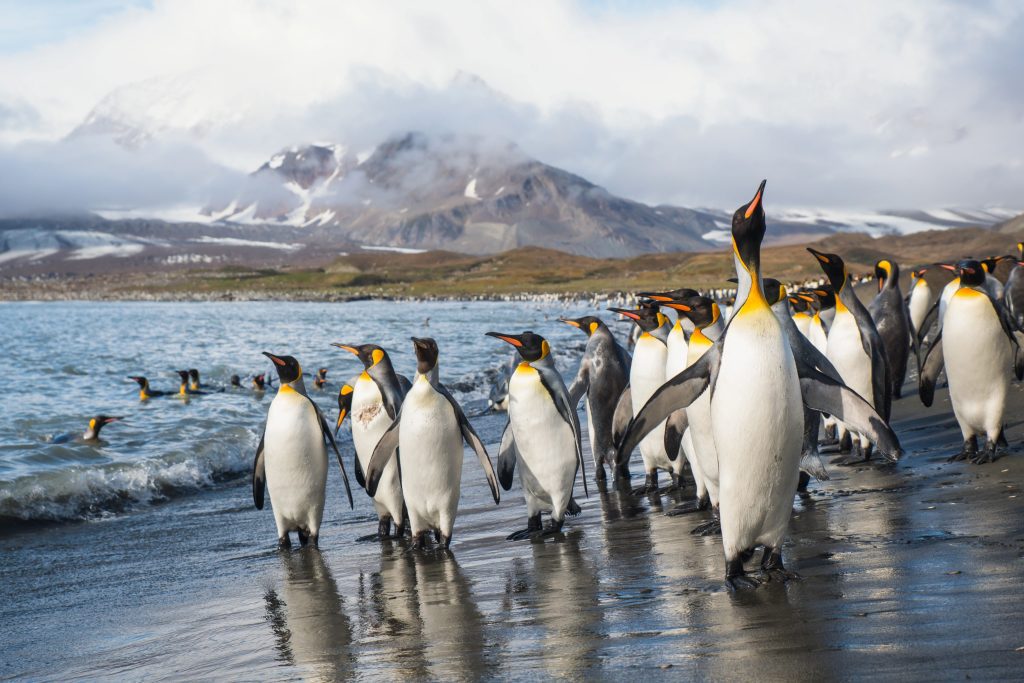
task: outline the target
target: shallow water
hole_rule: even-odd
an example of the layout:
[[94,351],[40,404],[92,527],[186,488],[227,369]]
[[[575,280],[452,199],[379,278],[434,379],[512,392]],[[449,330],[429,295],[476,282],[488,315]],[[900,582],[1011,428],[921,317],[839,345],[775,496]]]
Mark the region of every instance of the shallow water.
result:
[[[79,455],[82,468],[160,459],[173,451],[199,458],[195,443],[206,438],[230,465],[203,482],[128,501],[119,509],[84,511],[89,520],[28,524],[9,521],[0,539],[0,676],[43,680],[98,679],[511,679],[732,678],[762,676],[804,679],[1018,677],[1024,657],[1020,620],[1024,566],[1023,468],[1016,453],[983,467],[943,463],[960,441],[943,391],[930,412],[910,398],[897,402],[895,425],[910,455],[896,467],[829,468],[834,478],[795,500],[787,561],[805,580],[732,596],[721,587],[723,564],[719,540],[689,535],[701,516],[665,517],[671,501],[592,491],[562,537],[539,543],[503,541],[526,521],[517,483],[496,508],[474,457],[468,456],[451,556],[412,552],[403,544],[354,543],[376,526],[368,497],[358,494],[354,513],[343,502],[339,475],[332,471],[320,551],[276,552],[272,513],[253,509],[246,471],[269,400],[226,395],[140,406],[123,375],[208,358],[208,381],[225,382],[229,373],[262,370],[257,352],[291,347],[308,368],[325,358],[335,379],[354,364],[325,346],[330,340],[361,340],[353,320],[391,318],[396,363],[408,369],[412,362],[404,341],[426,314],[441,345],[445,376],[469,377],[506,359],[500,344],[473,338],[486,329],[534,329],[551,336],[569,371],[575,332],[552,321],[561,308],[502,304],[416,304],[363,304],[325,306],[285,304],[0,305],[0,319],[9,330],[26,321],[42,336],[50,328],[63,338],[47,351],[27,349],[35,364],[62,348],[87,375],[40,377],[38,383],[11,385],[4,411],[22,411],[0,434],[7,471],[21,477],[69,468],[27,459],[54,432],[100,409],[132,416],[124,425],[111,425],[101,464]],[[493,453],[505,417],[491,414],[473,421]],[[1019,444],[1024,401],[1014,385],[1008,422],[1010,444]],[[124,315],[123,333],[108,337],[96,327]],[[201,328],[210,330],[204,352],[185,355]],[[75,338],[59,331],[72,320],[88,329]],[[23,346],[48,344],[19,329]],[[447,357],[462,339],[465,363]],[[474,387],[460,394],[469,402],[487,394]],[[208,339],[223,324],[220,343]]]

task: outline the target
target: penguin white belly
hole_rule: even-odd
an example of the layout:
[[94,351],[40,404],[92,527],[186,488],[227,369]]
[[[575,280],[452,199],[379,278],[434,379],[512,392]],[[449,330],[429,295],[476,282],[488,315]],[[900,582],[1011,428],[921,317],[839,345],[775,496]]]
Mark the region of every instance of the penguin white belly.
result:
[[665,378],[668,379],[673,377],[687,367],[688,344],[682,331],[681,327],[675,327],[670,333],[667,340],[666,349]]
[[[364,474],[367,470],[369,462],[375,447],[392,422],[386,411],[379,388],[369,376],[363,373],[356,382],[353,393],[351,413],[351,426],[355,450]],[[403,503],[401,485],[398,474],[398,464],[396,459],[392,459],[384,469],[374,499],[375,508],[379,517],[390,516],[397,525],[402,522],[402,507]]]
[[810,338],[810,333],[811,317],[805,313],[797,313],[792,316],[793,321],[798,329],[805,337]]
[[814,347],[824,355],[827,353],[827,346],[828,336],[822,323],[820,317],[813,318],[809,328],[808,337]]
[[[831,361],[846,385],[855,391],[870,404],[874,407],[874,392],[872,382],[872,369],[871,358],[865,353],[856,321],[852,314],[847,311],[837,313],[829,332],[826,356]],[[861,440],[862,446],[866,446],[868,442]],[[841,425],[841,421],[836,421]]]
[[962,289],[951,298],[943,327],[943,352],[952,406],[965,440],[975,435],[985,435],[994,441],[1000,432],[1009,383],[1009,372],[1012,362],[1010,343],[1005,334],[993,306],[985,295],[970,289]]
[[945,314],[947,310],[949,302],[959,287],[960,279],[957,277],[948,283],[943,289],[940,297],[940,301],[938,311],[938,317],[939,325],[941,326],[943,322]]
[[[706,490],[713,506],[719,506],[719,467],[712,429],[710,392],[706,390],[686,409],[689,422],[688,433],[692,442],[697,468],[703,480],[702,485],[698,485],[698,497],[700,497],[702,488]],[[692,366],[710,347],[710,343],[695,341],[691,345],[687,363]]]
[[912,329],[916,334],[919,331],[930,306],[931,294],[930,288],[924,280],[918,280],[911,293],[909,304],[909,310]]
[[774,547],[781,545],[791,513],[793,497],[796,491],[801,453],[803,418],[801,391],[792,352],[774,315],[767,308],[739,314],[734,318],[727,336],[711,403],[712,427],[719,465],[720,516],[726,557],[731,558],[759,543]]
[[328,460],[320,423],[309,400],[289,388],[278,393],[270,406],[264,438],[264,461],[267,487],[280,537],[292,530],[303,528],[316,535],[322,520]]
[[402,460],[404,498],[410,518],[413,534],[437,528],[447,537],[451,536],[459,500],[463,460],[462,437],[455,413],[447,399],[435,390],[427,379],[420,377],[404,399],[399,435],[399,448]]
[[[666,379],[667,346],[648,334],[643,334],[637,342],[630,370],[631,397],[634,416],[637,415],[655,391],[663,385]],[[640,442],[640,449],[646,472],[651,472],[657,469],[673,471],[673,464],[669,459],[664,446],[665,423],[661,422]]]
[[509,416],[518,455],[517,467],[527,504],[529,517],[543,510],[551,510],[554,519],[561,520],[571,497],[577,467],[575,439],[572,427],[562,418],[536,370],[524,364],[516,370],[510,382],[510,399]]

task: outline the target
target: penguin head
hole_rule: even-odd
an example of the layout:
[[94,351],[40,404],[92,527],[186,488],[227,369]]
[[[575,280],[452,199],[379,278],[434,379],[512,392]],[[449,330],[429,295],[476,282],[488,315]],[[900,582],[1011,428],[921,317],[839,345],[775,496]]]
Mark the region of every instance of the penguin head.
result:
[[960,278],[961,285],[971,287],[983,285],[985,281],[986,273],[982,262],[971,259],[960,260],[956,266],[956,271]]
[[321,380],[325,380],[328,370],[327,368],[318,368],[316,377]]
[[373,344],[353,345],[338,343],[331,344],[338,348],[348,351],[357,357],[364,364],[364,369],[368,370],[388,358],[386,351],[378,345]]
[[894,286],[898,284],[899,276],[899,268],[897,263],[888,259],[881,259],[875,263],[874,270],[875,277],[878,282],[878,290],[880,291],[890,283]]
[[194,368],[188,370],[188,374],[191,381],[198,383],[199,381],[199,371]]
[[183,385],[187,384],[189,380],[189,370],[180,370],[176,371],[180,378]]
[[236,374],[232,374],[230,378],[230,385],[233,387],[240,387],[241,385],[240,376]]
[[108,416],[100,414],[89,420],[88,428],[85,433],[85,439],[98,439],[100,431],[105,425],[124,419],[120,416]]
[[261,373],[253,377],[252,384],[253,382],[253,388],[258,391],[263,391],[266,385],[265,378],[265,374]]
[[678,289],[660,293],[646,292],[640,292],[636,296],[648,299],[655,302],[662,303],[673,301],[685,301],[692,297],[698,296],[700,293],[695,290],[687,288]]
[[989,274],[993,274],[1001,261],[1012,259],[1012,256],[1002,256],[992,257],[981,260],[981,265],[985,272]]
[[421,375],[427,375],[437,367],[438,357],[439,353],[437,344],[435,340],[431,338],[423,338],[411,337],[417,361],[417,373]]
[[738,208],[733,215],[732,226],[732,242],[735,254],[746,271],[752,274],[760,271],[760,249],[766,230],[765,215],[763,207],[763,196],[767,180],[762,180],[752,200]]
[[835,306],[835,296],[830,286],[822,286],[811,291],[818,300],[819,310],[826,310]]
[[702,329],[716,322],[720,317],[720,310],[717,304],[710,298],[700,295],[694,295],[682,301],[665,302],[665,306],[678,310],[690,320],[696,328]]
[[515,347],[522,358],[529,363],[544,359],[550,354],[550,347],[547,341],[541,336],[531,331],[526,331],[519,335],[515,335],[495,332],[487,332],[486,335],[505,341]]
[[843,260],[839,255],[835,254],[820,252],[808,246],[807,251],[811,253],[819,262],[820,266],[832,285],[833,291],[840,292],[845,285],[847,277],[847,272],[845,264]]
[[354,392],[354,388],[349,383],[344,383],[339,390],[338,401],[339,414],[337,419],[335,433],[340,429],[345,418],[350,411]]
[[765,299],[770,306],[775,304],[785,299],[788,295],[785,286],[778,280],[774,278],[762,278],[762,286]]
[[577,319],[559,318],[561,322],[577,328],[584,332],[588,337],[593,335],[599,329],[605,326],[601,319],[594,316],[585,316]]
[[144,390],[148,388],[148,381],[146,377],[142,376],[129,376],[128,379],[135,381],[139,386],[140,388]]
[[277,356],[268,352],[262,353],[273,362],[282,385],[289,384],[301,379],[302,373],[301,365],[293,356]]
[[787,299],[795,312],[800,313],[807,312],[809,305],[808,299],[803,298],[798,294],[794,295],[788,295]]
[[650,302],[639,304],[637,310],[633,310],[614,308],[609,308],[609,310],[616,312],[629,318],[634,321],[643,332],[651,332],[657,329],[667,322],[667,318],[660,312],[658,304]]

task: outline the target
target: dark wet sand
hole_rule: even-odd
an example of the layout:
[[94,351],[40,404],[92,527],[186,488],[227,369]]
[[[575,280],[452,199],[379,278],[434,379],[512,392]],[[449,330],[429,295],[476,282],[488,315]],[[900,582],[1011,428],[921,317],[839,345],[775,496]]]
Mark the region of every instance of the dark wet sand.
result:
[[[544,543],[506,542],[503,537],[526,522],[517,485],[495,509],[472,457],[466,460],[463,501],[450,557],[408,551],[403,544],[352,543],[375,526],[364,495],[353,514],[341,506],[337,473],[332,471],[321,551],[276,552],[272,514],[252,509],[247,480],[107,521],[23,530],[0,538],[3,560],[0,570],[0,676],[52,680],[85,679],[540,679],[620,680],[625,677],[719,679],[1007,679],[1024,677],[1024,465],[1020,454],[1024,393],[1014,385],[1007,423],[1012,452],[992,465],[945,464],[961,440],[944,389],[927,412],[913,395],[896,403],[895,425],[909,456],[895,467],[830,468],[834,477],[795,502],[786,560],[805,580],[735,595],[723,590],[720,540],[689,535],[700,515],[669,518],[662,514],[672,503],[593,492],[564,536]],[[504,417],[477,420],[486,441],[495,442]]]

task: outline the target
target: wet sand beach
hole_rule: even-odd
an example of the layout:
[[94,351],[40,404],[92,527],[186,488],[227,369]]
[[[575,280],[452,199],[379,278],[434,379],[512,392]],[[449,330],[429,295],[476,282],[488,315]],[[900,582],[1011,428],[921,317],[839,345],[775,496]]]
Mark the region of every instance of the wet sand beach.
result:
[[[353,543],[376,524],[364,495],[352,513],[344,505],[336,471],[332,472],[320,550],[276,551],[272,514],[253,510],[246,476],[169,504],[99,521],[58,526],[25,526],[1,538],[0,617],[4,625],[0,676],[38,680],[101,679],[449,680],[566,678],[575,680],[783,678],[801,680],[1018,678],[1023,669],[1024,475],[1020,452],[1024,394],[1014,385],[1007,418],[1010,454],[986,466],[944,462],[960,443],[945,389],[938,392],[934,409],[924,410],[913,391],[895,404],[894,425],[908,454],[897,466],[830,467],[832,478],[796,499],[785,559],[804,579],[734,595],[724,589],[720,540],[690,535],[702,516],[665,517],[672,501],[593,491],[562,536],[542,542],[507,542],[503,536],[526,523],[518,482],[495,508],[473,457],[467,454],[462,503],[450,554],[411,551],[405,543]],[[505,416],[491,415],[474,420],[492,451]]]

